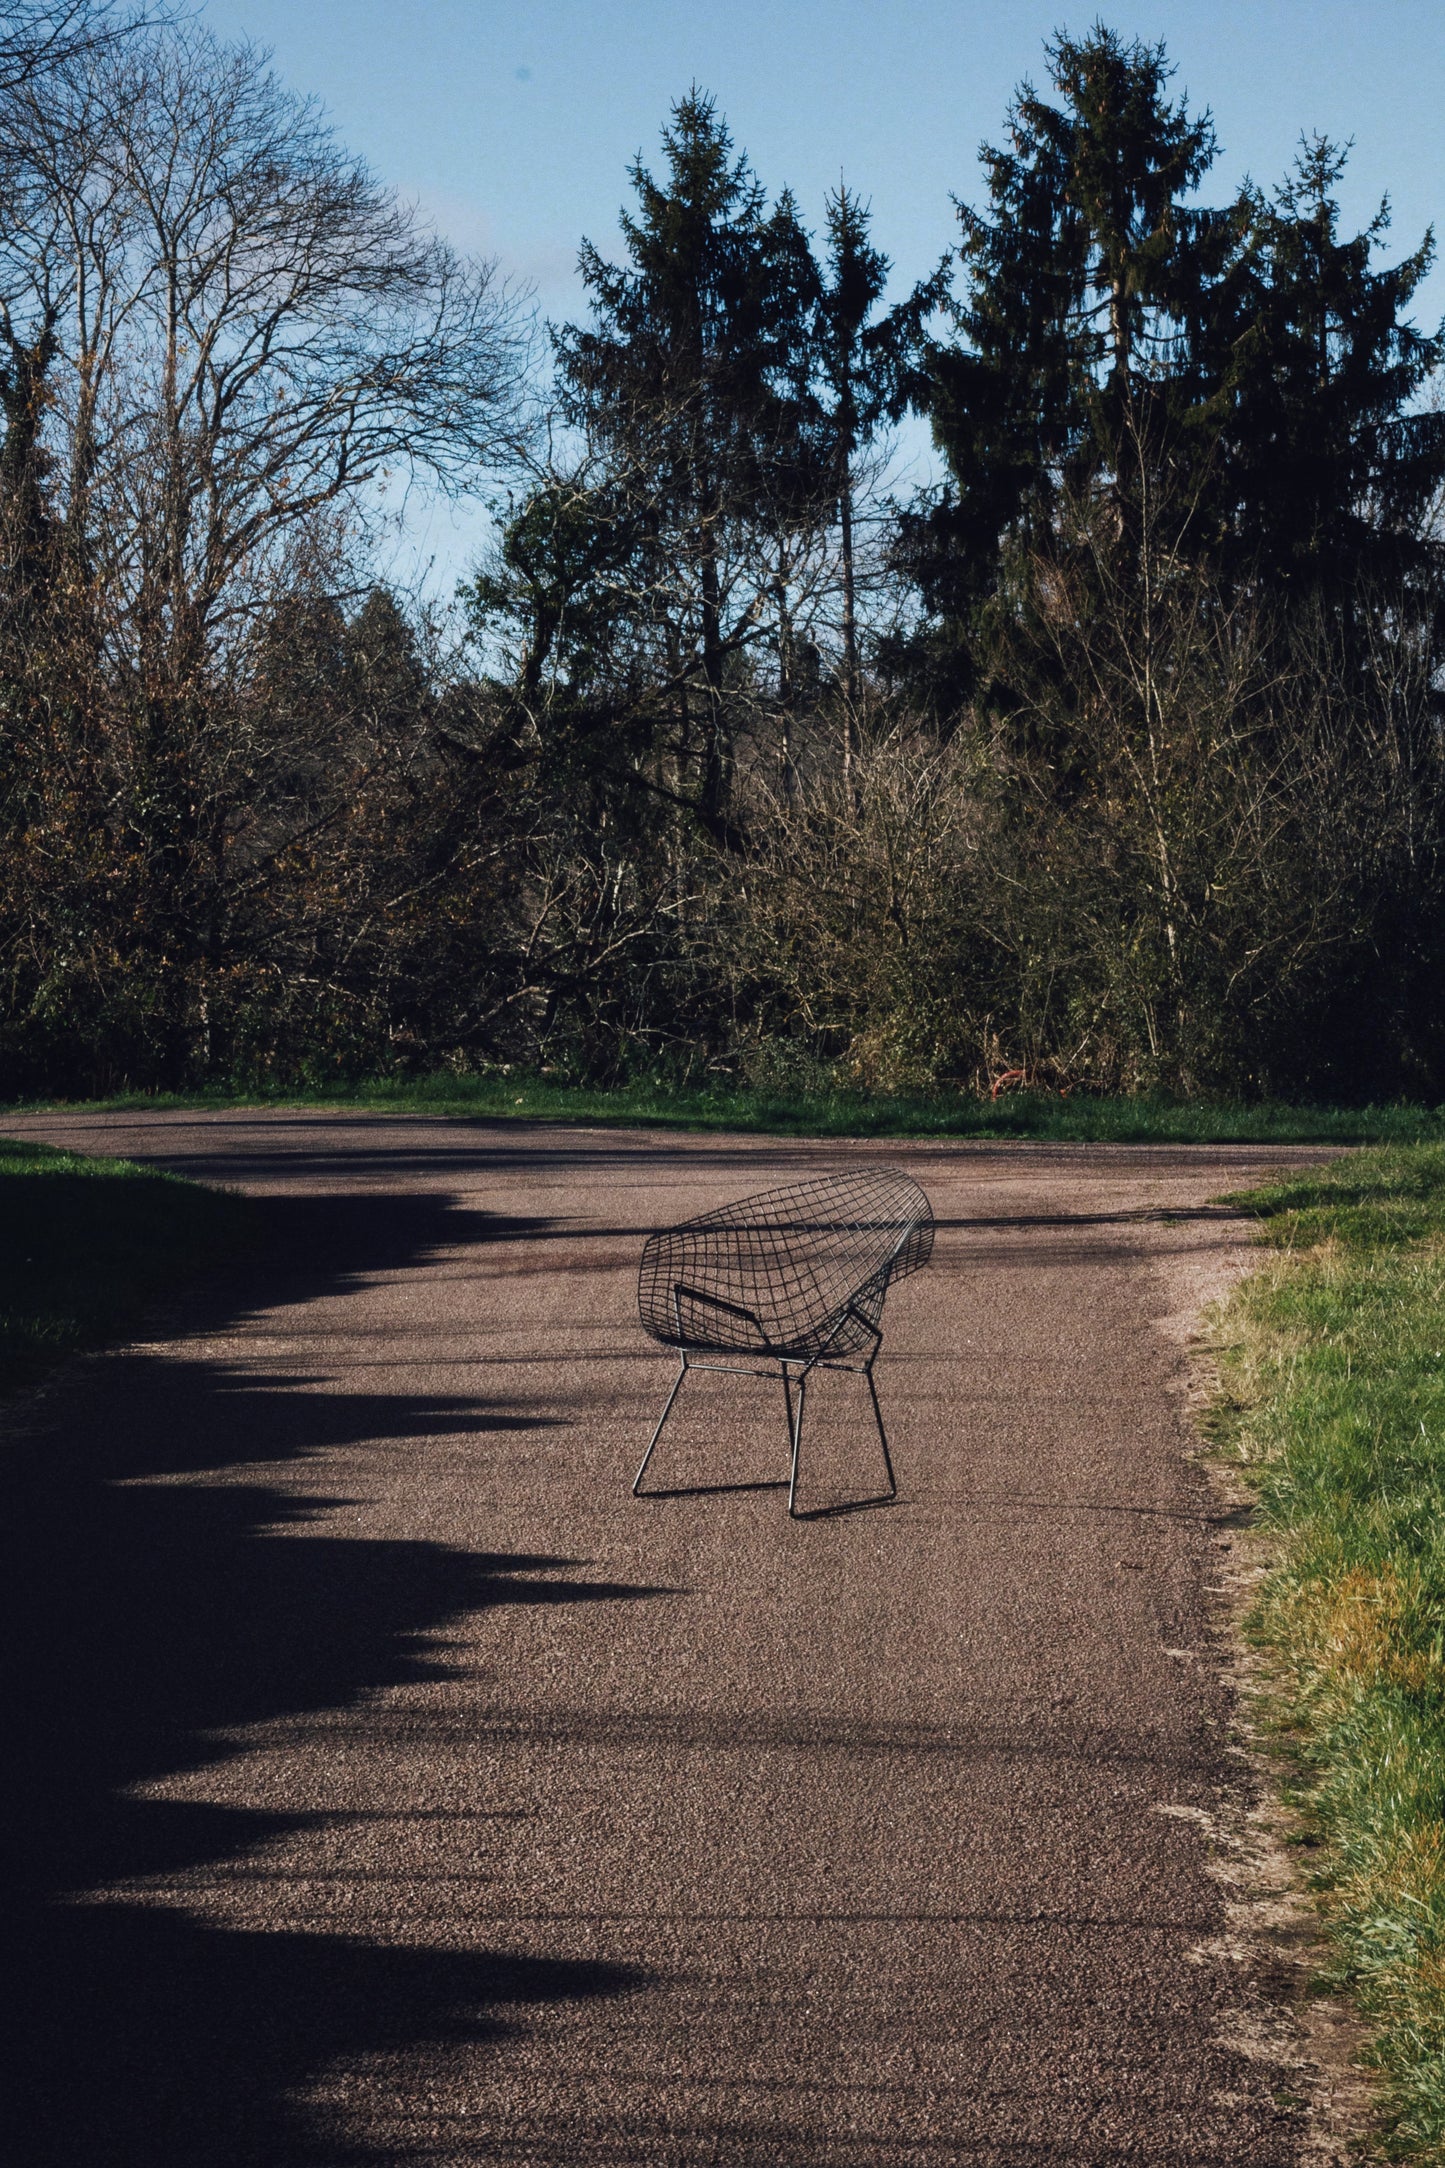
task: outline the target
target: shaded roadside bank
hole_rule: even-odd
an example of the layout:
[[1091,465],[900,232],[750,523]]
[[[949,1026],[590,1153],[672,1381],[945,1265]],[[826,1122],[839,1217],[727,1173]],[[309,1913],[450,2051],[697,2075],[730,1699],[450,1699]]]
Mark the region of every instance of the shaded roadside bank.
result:
[[237,1194],[126,1160],[56,1149],[39,1141],[0,1138],[0,1324],[0,1394],[32,1384],[68,1355],[122,1338],[138,1329],[150,1308],[173,1297],[198,1276],[240,1257],[261,1232],[254,1206]]
[[645,1081],[599,1086],[568,1083],[554,1076],[495,1068],[482,1073],[373,1078],[306,1085],[220,1085],[188,1094],[121,1093],[98,1101],[28,1102],[0,1112],[74,1114],[261,1108],[358,1109],[437,1116],[826,1138],[937,1138],[1053,1141],[1067,1143],[1409,1144],[1445,1140],[1445,1109],[1407,1103],[1353,1106],[1138,1096],[1116,1098],[1016,1088],[983,1100],[961,1090],[916,1093]]

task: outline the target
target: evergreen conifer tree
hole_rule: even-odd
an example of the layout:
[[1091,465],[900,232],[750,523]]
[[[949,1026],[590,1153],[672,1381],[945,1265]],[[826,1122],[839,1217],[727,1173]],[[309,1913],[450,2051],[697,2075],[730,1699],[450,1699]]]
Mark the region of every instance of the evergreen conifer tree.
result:
[[948,260],[899,304],[877,319],[874,313],[886,287],[891,262],[871,244],[869,208],[842,183],[826,202],[827,252],[818,292],[817,371],[823,387],[836,489],[842,576],[843,683],[850,700],[856,698],[859,674],[854,529],[856,461],[886,419],[897,419],[917,389],[917,371],[927,320],[944,304],[948,283]]
[[647,597],[681,703],[681,753],[700,756],[697,814],[713,834],[724,834],[733,753],[724,692],[729,658],[758,636],[757,586],[738,566],[755,559],[749,536],[794,521],[807,460],[808,404],[800,395],[799,327],[810,298],[806,247],[788,198],[768,214],[763,190],[744,156],[737,154],[712,99],[695,89],[676,105],[663,139],[667,170],[659,182],[638,159],[631,171],[638,207],[620,219],[628,261],[616,267],[585,242],[579,261],[594,313],[591,327],[566,326],[555,337],[565,412],[610,465],[611,497],[593,492],[597,515],[625,525],[635,556],[633,592]]
[[1431,236],[1396,266],[1377,263],[1389,206],[1358,236],[1342,232],[1336,191],[1346,154],[1321,138],[1306,139],[1292,176],[1271,197],[1249,184],[1224,210],[1203,207],[1195,195],[1216,154],[1211,120],[1170,99],[1166,51],[1098,26],[1081,42],[1059,37],[1047,49],[1056,104],[1024,85],[1010,111],[1006,146],[984,150],[986,207],[960,207],[966,292],[955,314],[958,340],[932,352],[930,414],[951,475],[947,488],[903,522],[902,550],[934,615],[933,664],[942,692],[955,699],[990,677],[997,701],[1016,694],[1029,612],[1014,569],[1064,549],[1059,508],[1107,496],[1117,537],[1109,574],[1117,593],[1141,547],[1142,502],[1173,503],[1172,554],[1275,609],[1304,597],[1326,598],[1337,623],[1412,583],[1419,601],[1440,588],[1439,539],[1427,533],[1427,509],[1445,482],[1445,417],[1417,411],[1418,394],[1445,354],[1441,337],[1416,331],[1405,313],[1432,261]]
[[1353,600],[1377,604],[1382,590],[1440,577],[1440,536],[1427,533],[1423,516],[1445,481],[1445,415],[1416,410],[1417,395],[1445,356],[1445,337],[1421,333],[1405,315],[1434,258],[1432,235],[1396,265],[1380,266],[1376,260],[1390,222],[1388,202],[1358,235],[1343,234],[1336,191],[1349,152],[1316,135],[1303,139],[1292,173],[1270,198],[1252,191],[1252,247],[1225,325],[1232,357],[1229,387],[1231,415],[1219,463],[1236,566],[1275,587],[1327,597],[1334,611]]
[[983,150],[988,202],[982,211],[959,204],[966,292],[954,316],[959,339],[932,352],[930,412],[952,479],[940,501],[906,528],[904,542],[930,602],[953,629],[953,690],[965,689],[977,672],[1008,545],[1027,551],[1048,545],[1060,495],[1107,487],[1126,534],[1148,462],[1190,450],[1212,390],[1196,366],[1212,294],[1241,243],[1242,213],[1212,212],[1190,201],[1216,153],[1212,120],[1170,100],[1166,51],[1097,26],[1083,41],[1058,37],[1046,49],[1057,105],[1024,84],[1009,113],[1007,144]]

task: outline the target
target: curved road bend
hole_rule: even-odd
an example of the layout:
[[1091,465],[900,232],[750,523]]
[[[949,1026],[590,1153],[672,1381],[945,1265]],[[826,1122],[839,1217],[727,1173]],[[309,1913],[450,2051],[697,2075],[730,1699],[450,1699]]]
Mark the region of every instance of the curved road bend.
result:
[[[79,1364],[43,1397],[17,1442],[26,1656],[34,1683],[29,1889],[50,1892],[28,1972],[38,2135],[26,2161],[178,2168],[380,2163],[718,2168],[1293,2163],[1302,2144],[1290,2073],[1234,2043],[1270,2030],[1266,1990],[1216,1953],[1224,1904],[1200,1828],[1241,1785],[1210,1652],[1210,1585],[1222,1513],[1187,1453],[1180,1320],[1238,1267],[1248,1227],[1208,1202],[1308,1153],[1241,1148],[847,1145],[279,1111],[11,1118],[10,1130],[242,1186],[262,1199],[262,1256],[194,1296],[164,1338]],[[646,1230],[855,1152],[905,1163],[928,1188],[941,1225],[933,1268],[894,1291],[878,1375],[901,1481],[896,1507],[789,1523],[781,1394],[762,1383],[692,1380],[654,1465],[659,1482],[749,1486],[635,1503],[627,1487],[671,1367],[636,1327],[633,1275]],[[810,1397],[805,1504],[866,1495],[878,1472],[859,1380],[830,1378]]]

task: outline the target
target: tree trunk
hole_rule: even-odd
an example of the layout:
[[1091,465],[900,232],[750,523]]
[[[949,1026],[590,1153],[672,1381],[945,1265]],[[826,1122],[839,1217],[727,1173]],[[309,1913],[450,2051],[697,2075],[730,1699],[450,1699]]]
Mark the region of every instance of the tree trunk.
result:
[[723,664],[720,585],[716,543],[714,494],[709,485],[702,493],[701,592],[703,668],[707,705],[704,721],[704,767],[700,808],[705,825],[715,834],[721,829],[725,814],[728,763],[723,714]]
[[853,515],[850,464],[845,456],[839,500],[839,510],[843,588],[843,681],[844,701],[842,755],[845,788],[851,793],[856,752],[856,717],[859,677],[856,617]]

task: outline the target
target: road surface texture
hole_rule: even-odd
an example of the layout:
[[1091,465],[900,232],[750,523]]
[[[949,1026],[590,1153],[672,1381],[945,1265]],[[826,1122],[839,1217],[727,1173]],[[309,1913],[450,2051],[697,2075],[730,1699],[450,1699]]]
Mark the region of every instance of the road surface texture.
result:
[[[153,1161],[260,1197],[261,1255],[191,1295],[154,1341],[78,1363],[17,1419],[20,1618],[10,1638],[31,1698],[20,1765],[29,1892],[49,1897],[22,1980],[36,2128],[15,2157],[76,2168],[280,2168],[289,2163],[764,2168],[1293,2164],[1305,2145],[1291,2073],[1256,2044],[1270,2029],[1270,1987],[1221,1952],[1225,1900],[1203,1831],[1246,1791],[1211,1633],[1223,1509],[1190,1453],[1180,1321],[1239,1267],[1248,1223],[1210,1201],[1306,1154],[1260,1149],[806,1143],[329,1112],[12,1116],[11,1132]],[[634,1273],[649,1229],[856,1156],[905,1165],[930,1192],[940,1226],[933,1267],[893,1291],[878,1379],[901,1483],[896,1506],[790,1522],[781,1391],[754,1381],[690,1380],[652,1468],[659,1484],[743,1486],[635,1502],[628,1486],[673,1366],[637,1329]],[[866,1497],[880,1476],[863,1381],[835,1375],[809,1394],[801,1504]]]

